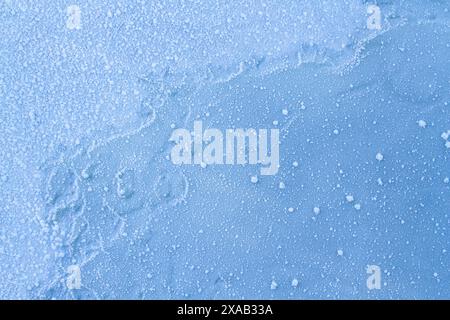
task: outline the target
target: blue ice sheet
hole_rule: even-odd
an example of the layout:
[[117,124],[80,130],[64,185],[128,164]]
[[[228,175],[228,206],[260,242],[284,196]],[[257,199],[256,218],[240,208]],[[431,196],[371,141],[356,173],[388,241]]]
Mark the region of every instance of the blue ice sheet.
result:
[[[382,30],[367,30],[367,1],[268,2],[250,1],[242,4],[172,1],[130,5],[127,1],[51,2],[1,1],[0,6],[0,226],[0,298],[65,299],[197,299],[426,298],[450,298],[449,218],[450,204],[450,138],[445,135],[450,128],[450,37],[449,2],[389,1],[378,4],[382,14]],[[169,158],[172,143],[168,140],[175,127],[192,130],[195,120],[210,128],[276,128],[280,130],[280,169],[275,176],[260,176],[259,166],[219,165],[174,165]],[[381,268],[381,289],[367,288],[367,265],[375,265]],[[67,286],[68,266],[79,266],[82,287],[73,289]],[[66,10],[72,4],[80,9],[80,25],[72,29]]]

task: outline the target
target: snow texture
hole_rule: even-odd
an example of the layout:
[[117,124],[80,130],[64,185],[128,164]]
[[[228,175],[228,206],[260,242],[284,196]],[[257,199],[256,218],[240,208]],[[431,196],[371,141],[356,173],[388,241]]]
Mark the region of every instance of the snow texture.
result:
[[[403,298],[450,299],[450,149],[450,1],[365,1],[361,0],[285,1],[131,1],[95,0],[52,1],[0,0],[0,299],[222,299]],[[260,176],[258,166],[175,166],[168,158],[172,144],[169,138],[174,128],[191,128],[197,119],[209,128],[278,128],[280,132],[280,169],[275,176]],[[381,268],[381,288],[370,290],[366,285],[368,264]],[[381,28],[368,28],[369,5],[380,6]],[[81,287],[67,284],[71,271],[80,271]]]

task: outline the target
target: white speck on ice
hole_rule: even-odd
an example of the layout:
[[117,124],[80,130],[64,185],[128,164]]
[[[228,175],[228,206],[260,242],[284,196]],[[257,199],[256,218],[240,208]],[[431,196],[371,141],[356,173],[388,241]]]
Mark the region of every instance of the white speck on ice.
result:
[[424,128],[428,125],[427,124],[426,121],[422,120],[419,120],[418,123],[419,127]]
[[298,286],[299,282],[296,278],[294,278],[291,283],[292,287],[296,287],[295,288]]
[[339,256],[343,256],[343,250],[339,249],[337,251],[337,255]]
[[318,207],[314,207],[313,210],[313,211],[317,216],[320,212],[320,208]]
[[282,112],[282,114],[286,116],[287,114],[288,116],[288,112],[289,113],[287,109],[283,109]]
[[284,182],[280,182],[279,184],[279,188],[281,189],[285,189],[285,186]]
[[447,177],[444,178],[444,183],[448,184],[450,181],[450,179]]
[[272,289],[270,290],[274,290],[277,289],[278,285],[274,280],[272,280],[270,288]]
[[381,161],[385,158],[384,157],[381,153],[377,153],[376,158],[376,160]]
[[354,197],[351,195],[347,195],[346,198],[347,202],[351,202],[350,203],[354,201]]
[[288,210],[288,212],[292,213],[293,211],[294,213],[294,208],[293,207],[289,207]]
[[297,161],[294,161],[293,164],[294,167],[298,167],[298,165],[299,165]]
[[358,203],[354,205],[354,207],[356,210],[360,210],[361,208],[361,204]]
[[86,169],[84,169],[83,171],[82,169],[81,176],[83,179],[88,179],[90,176]]
[[251,179],[252,184],[253,183],[257,183],[258,181],[258,177],[256,176],[252,176]]

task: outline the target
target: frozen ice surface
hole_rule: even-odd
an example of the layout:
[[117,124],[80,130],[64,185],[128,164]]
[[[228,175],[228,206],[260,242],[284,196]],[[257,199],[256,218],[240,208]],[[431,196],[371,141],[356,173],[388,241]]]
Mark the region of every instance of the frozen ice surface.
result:
[[[160,299],[183,298],[450,298],[449,218],[450,206],[450,152],[447,148],[450,124],[450,14],[449,1],[384,1],[379,4],[382,13],[381,30],[366,29],[368,1],[339,1],[248,1],[184,2],[75,1],[68,3],[41,1],[0,1],[0,280],[0,298],[89,299],[116,298]],[[175,166],[168,160],[171,144],[168,140],[174,128],[192,128],[195,119],[212,128],[280,128],[280,169],[276,176],[260,176],[257,166]],[[382,289],[370,291],[366,285],[368,264],[381,268]],[[81,288],[67,287],[68,269],[75,264],[81,271]]]

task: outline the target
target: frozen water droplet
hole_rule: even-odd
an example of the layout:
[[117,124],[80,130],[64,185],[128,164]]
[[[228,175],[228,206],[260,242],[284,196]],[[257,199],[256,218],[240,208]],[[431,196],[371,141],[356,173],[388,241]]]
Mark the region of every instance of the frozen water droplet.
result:
[[426,121],[422,120],[419,120],[418,123],[419,127],[424,128],[428,125],[427,124]]
[[271,290],[273,290],[277,289],[278,285],[274,280],[272,280],[271,285]]
[[90,175],[87,169],[83,169],[85,170],[82,170],[81,175],[81,176],[83,179],[87,179],[91,176]]
[[306,108],[306,107],[303,101],[301,101],[300,105],[300,109],[303,110],[307,109]]

